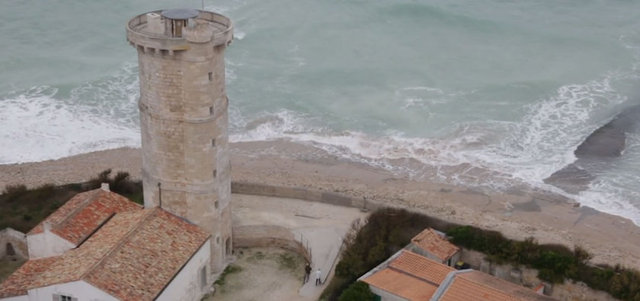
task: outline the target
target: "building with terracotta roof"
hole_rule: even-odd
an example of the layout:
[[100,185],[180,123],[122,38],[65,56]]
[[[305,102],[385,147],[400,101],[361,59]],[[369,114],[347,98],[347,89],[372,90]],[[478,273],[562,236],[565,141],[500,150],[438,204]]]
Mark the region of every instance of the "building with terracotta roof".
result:
[[550,297],[538,294],[532,289],[526,288],[475,270],[457,270],[439,262],[408,250],[401,250],[387,260],[358,279],[368,284],[370,289],[376,296],[376,300],[393,301],[417,301],[421,300],[440,301],[506,301],[517,300],[524,301],[529,300],[542,301],[555,300]]
[[193,224],[160,208],[143,209],[138,205],[112,192],[99,189],[77,195],[45,220],[51,223],[50,230],[45,229],[43,222],[31,231],[31,235],[45,234],[59,237],[74,246],[58,255],[31,258],[0,285],[0,300],[131,300],[195,300],[201,298],[210,288],[210,234]]
[[446,239],[444,234],[431,228],[427,228],[420,233],[413,237],[408,247],[409,250],[449,266],[453,266],[460,258],[460,248],[452,244]]
[[126,25],[127,40],[138,52],[140,91],[139,107],[142,148],[142,173],[144,208],[103,188],[78,194],[28,233],[27,241],[30,260],[0,285],[0,300],[196,300],[209,288],[210,273],[223,271],[232,253],[230,164],[228,142],[228,100],[225,87],[224,50],[233,38],[233,25],[227,17],[209,11],[190,9],[169,9],[149,12],[133,17]]
[[60,255],[66,251],[76,247],[89,237],[92,233],[115,214],[120,212],[142,210],[142,206],[132,202],[124,197],[109,191],[108,184],[103,184],[102,188],[77,194],[71,199],[27,233],[27,241],[29,257],[31,259]]

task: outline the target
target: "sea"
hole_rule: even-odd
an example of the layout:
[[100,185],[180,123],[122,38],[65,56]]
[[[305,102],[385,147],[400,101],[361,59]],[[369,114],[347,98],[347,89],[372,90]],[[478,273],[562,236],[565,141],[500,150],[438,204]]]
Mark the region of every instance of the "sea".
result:
[[320,0],[185,0],[89,1],[67,0],[3,0],[0,15],[0,164],[41,161],[94,151],[127,146],[139,147],[137,53],[125,40],[125,23],[135,15],[160,8],[203,8],[223,14],[234,20],[235,36],[225,55],[227,88],[230,101],[230,138],[231,142],[287,140],[324,149],[333,156],[377,166],[407,178],[428,179],[495,190],[510,190],[518,183],[563,194],[589,207],[628,218],[640,226],[640,130],[630,129],[625,134],[625,147],[620,156],[593,161],[586,170],[593,178],[581,191],[567,192],[544,182],[545,178],[577,160],[574,150],[592,133],[630,107],[640,104],[640,1],[618,0]]

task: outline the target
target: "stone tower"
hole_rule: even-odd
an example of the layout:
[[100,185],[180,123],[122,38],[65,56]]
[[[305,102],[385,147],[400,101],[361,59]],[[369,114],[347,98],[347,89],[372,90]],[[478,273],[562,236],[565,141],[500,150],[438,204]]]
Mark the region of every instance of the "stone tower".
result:
[[232,39],[232,24],[227,17],[211,12],[189,9],[171,9],[140,14],[127,23],[127,39],[138,50],[140,95],[139,103],[142,144],[142,165],[144,204],[146,208],[159,206],[211,232],[211,272],[221,271],[225,265],[225,257],[231,253],[230,168],[228,145],[228,101],[225,88],[224,50]]

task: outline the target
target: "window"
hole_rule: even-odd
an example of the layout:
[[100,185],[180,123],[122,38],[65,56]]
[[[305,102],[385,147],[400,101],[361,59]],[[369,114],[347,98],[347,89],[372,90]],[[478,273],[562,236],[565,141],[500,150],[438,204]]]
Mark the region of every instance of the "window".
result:
[[79,299],[66,295],[62,295],[54,294],[53,297],[53,301],[76,301]]
[[219,208],[219,203],[217,199],[214,203],[214,205],[216,209]]
[[205,288],[207,284],[207,277],[206,270],[206,266],[205,266],[201,268],[200,273],[200,282],[201,288]]
[[212,81],[213,80],[213,76],[212,72],[209,72],[208,75],[209,81]]
[[213,139],[211,139],[211,146],[214,147],[215,147],[215,138]]
[[211,106],[210,105],[209,110],[210,115],[213,115],[214,113],[214,108],[215,107]]
[[213,171],[213,177],[215,178],[217,175],[217,171],[215,168]]

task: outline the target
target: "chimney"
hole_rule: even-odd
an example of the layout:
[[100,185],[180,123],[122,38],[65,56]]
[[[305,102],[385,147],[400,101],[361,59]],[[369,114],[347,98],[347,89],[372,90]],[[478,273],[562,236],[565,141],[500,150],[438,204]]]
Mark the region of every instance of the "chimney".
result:
[[101,183],[101,189],[108,192],[110,191],[109,183]]
[[43,224],[43,229],[45,233],[50,232],[51,228],[51,223],[47,221],[46,220]]

